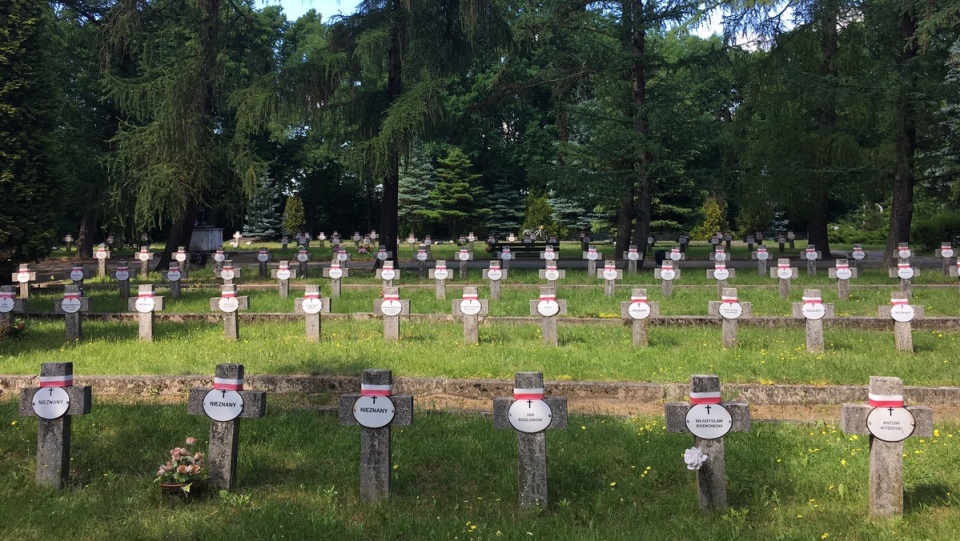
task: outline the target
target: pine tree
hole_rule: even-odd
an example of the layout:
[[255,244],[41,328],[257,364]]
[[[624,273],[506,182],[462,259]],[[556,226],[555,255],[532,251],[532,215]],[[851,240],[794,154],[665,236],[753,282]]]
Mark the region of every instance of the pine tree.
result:
[[428,217],[449,224],[451,237],[455,237],[469,226],[482,223],[490,214],[490,209],[480,207],[481,190],[477,184],[482,175],[471,173],[472,165],[468,157],[458,148],[454,147],[449,150],[446,158],[438,160],[437,175],[438,179],[434,190],[429,193],[435,209],[423,213]]
[[279,200],[279,194],[270,177],[265,174],[260,178],[255,192],[248,206],[243,232],[244,236],[272,239],[276,237],[281,226],[277,211]]
[[519,190],[504,176],[495,181],[492,193],[489,197],[491,214],[488,224],[488,232],[501,239],[511,232],[515,234],[519,232],[522,221],[524,205]]
[[297,196],[290,196],[286,202],[283,218],[283,228],[286,233],[293,235],[300,233],[306,225],[305,212],[302,200]]
[[402,169],[399,181],[399,192],[398,197],[400,213],[400,235],[404,236],[411,233],[422,237],[428,230],[429,224],[428,212],[434,210],[430,195],[436,186],[436,172],[428,156],[421,149],[411,155]]

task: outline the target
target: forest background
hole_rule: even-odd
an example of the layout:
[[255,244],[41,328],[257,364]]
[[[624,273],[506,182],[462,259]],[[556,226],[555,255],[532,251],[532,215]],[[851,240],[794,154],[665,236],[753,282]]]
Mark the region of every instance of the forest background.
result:
[[[690,232],[698,239],[726,229],[740,235],[794,228],[827,253],[832,242],[886,243],[888,255],[899,242],[911,241],[929,249],[960,234],[960,0],[823,0],[698,2],[687,0],[367,0],[352,13],[323,19],[315,10],[288,21],[281,7],[248,0],[6,0],[0,11],[0,266],[43,257],[68,233],[74,233],[81,258],[110,233],[132,244],[144,232],[167,243],[157,266],[164,269],[175,247],[188,244],[195,223],[208,223],[262,237],[278,237],[284,212],[303,205],[303,231],[378,231],[388,251],[407,233],[454,239],[468,230],[499,235],[542,226],[565,239],[586,231],[611,236],[618,254],[654,233]],[[720,12],[723,34],[702,38],[691,32]]]

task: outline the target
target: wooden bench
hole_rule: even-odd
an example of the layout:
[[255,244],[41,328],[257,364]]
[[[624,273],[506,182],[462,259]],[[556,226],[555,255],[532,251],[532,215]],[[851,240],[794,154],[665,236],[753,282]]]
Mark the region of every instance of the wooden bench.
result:
[[[502,251],[503,247],[509,247],[510,251],[518,257],[523,256],[528,256],[532,253],[532,257],[539,257],[540,252],[545,250],[547,243],[542,241],[526,242],[519,241],[513,242],[503,242],[489,243],[486,250],[495,256]],[[556,248],[559,249],[558,245]]]

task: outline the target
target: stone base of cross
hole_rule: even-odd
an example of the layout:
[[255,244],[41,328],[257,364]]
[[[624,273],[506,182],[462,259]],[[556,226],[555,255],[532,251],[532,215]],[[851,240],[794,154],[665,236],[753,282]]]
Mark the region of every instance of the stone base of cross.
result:
[[210,484],[224,490],[232,490],[236,484],[241,418],[262,418],[266,413],[266,392],[244,390],[244,366],[240,364],[221,364],[217,365],[212,389],[204,388],[190,389],[188,404],[188,415],[204,415],[211,419],[207,459]]
[[828,274],[829,278],[837,280],[838,299],[843,300],[848,300],[850,296],[849,291],[849,280],[858,276],[858,270],[849,266],[848,259],[837,259],[835,268],[828,269]]
[[392,287],[388,287],[384,289],[383,297],[375,300],[373,310],[375,316],[382,317],[384,322],[384,340],[391,342],[396,342],[400,340],[400,315],[409,315],[410,305],[410,300],[401,300],[398,288]]
[[823,303],[820,290],[804,290],[801,303],[792,303],[792,317],[797,318],[803,318],[806,322],[805,326],[806,348],[809,353],[824,353],[823,319],[834,319],[834,305],[830,303]]
[[321,313],[330,313],[330,298],[321,298],[319,285],[305,285],[304,298],[295,298],[295,312],[305,316],[306,336],[307,340],[315,342],[321,340]]
[[841,410],[841,430],[847,434],[870,435],[870,488],[869,511],[872,516],[883,517],[900,516],[903,512],[904,476],[903,471],[903,440],[909,437],[931,437],[933,433],[933,416],[931,408],[920,406],[905,406],[902,381],[898,378],[871,376],[868,393],[868,404],[843,404]]
[[19,270],[11,275],[13,283],[19,284],[19,298],[22,300],[28,300],[30,295],[30,283],[36,281],[36,272],[30,270],[29,264],[19,264]]
[[249,296],[237,296],[237,290],[236,285],[223,285],[220,297],[210,298],[210,311],[222,313],[222,318],[224,326],[224,336],[227,341],[235,341],[239,340],[239,327],[238,314],[239,310],[244,310],[249,309]]
[[605,280],[604,294],[608,297],[613,297],[615,293],[615,288],[616,280],[622,280],[623,276],[623,271],[616,268],[616,261],[612,260],[605,260],[603,269],[601,269],[596,271],[596,278]]
[[508,278],[508,270],[501,268],[499,261],[490,261],[488,269],[482,269],[482,278],[489,281],[490,295],[490,300],[500,300],[500,287],[501,281]]
[[296,278],[297,274],[295,269],[290,269],[288,260],[284,260],[279,262],[277,269],[271,269],[271,277],[279,281],[279,296],[286,299],[289,295],[289,284],[291,279]]
[[798,277],[798,268],[790,266],[790,260],[787,258],[778,258],[777,268],[770,268],[770,278],[778,278],[779,294],[781,298],[789,298],[790,290],[790,280]]
[[714,375],[692,375],[690,382],[690,403],[665,403],[665,419],[666,429],[670,432],[688,432],[694,435],[694,445],[706,458],[697,470],[697,484],[700,508],[705,511],[724,510],[727,506],[727,481],[725,465],[724,436],[730,432],[743,432],[751,430],[751,417],[748,404],[744,402],[722,402],[719,376]]
[[155,313],[164,309],[164,297],[155,295],[153,284],[144,284],[138,286],[138,293],[137,297],[128,299],[128,310],[137,312],[139,324],[139,340],[147,342],[152,342],[154,333]]
[[888,275],[892,278],[899,278],[899,286],[901,291],[906,293],[908,297],[912,295],[912,279],[920,275],[920,269],[911,267],[909,260],[905,259],[900,259],[896,267],[888,269]]
[[631,292],[631,301],[621,303],[621,318],[626,322],[632,322],[632,342],[634,346],[645,347],[649,346],[648,331],[648,323],[651,318],[659,317],[659,302],[648,302],[646,289],[633,289]]
[[323,276],[330,279],[331,298],[340,298],[341,294],[341,279],[349,276],[349,268],[342,266],[340,261],[336,258],[331,261],[331,266],[322,270]]
[[722,345],[726,348],[733,348],[737,346],[737,338],[738,320],[752,317],[752,303],[744,302],[740,302],[737,297],[737,290],[734,288],[727,288],[722,291],[721,301],[709,301],[708,310],[710,316],[718,317],[722,317]]
[[82,340],[82,322],[81,313],[89,311],[90,307],[89,302],[89,298],[82,296],[80,287],[72,285],[66,285],[64,291],[64,295],[62,300],[55,302],[54,309],[55,313],[63,315],[65,319],[65,332],[66,340],[71,341],[77,341]]
[[91,413],[92,394],[90,386],[77,386],[73,384],[73,364],[68,363],[42,363],[41,368],[39,387],[23,388],[20,393],[19,412],[21,416],[35,416],[39,418],[38,428],[37,462],[35,479],[38,485],[58,490],[63,489],[69,481],[72,416]]
[[883,305],[878,307],[878,314],[880,318],[892,318],[894,322],[894,334],[896,347],[898,351],[913,353],[912,330],[911,322],[916,319],[924,319],[924,307],[920,305],[910,305],[908,292],[891,292],[891,300],[890,305]]
[[544,345],[558,347],[557,320],[556,316],[567,314],[567,303],[565,299],[556,299],[556,290],[552,287],[541,287],[539,299],[530,301],[530,313],[534,316],[541,315],[541,325],[542,341]]
[[672,295],[673,287],[673,282],[679,278],[681,272],[679,268],[675,266],[674,261],[670,260],[663,260],[661,268],[654,268],[654,275],[655,279],[661,280],[661,293],[663,297],[669,297]]
[[361,377],[360,394],[350,393],[341,395],[338,409],[340,425],[361,426],[360,487],[361,498],[365,501],[371,502],[389,499],[390,493],[391,469],[391,426],[410,426],[413,421],[413,395],[393,395],[392,371],[388,370],[364,370]]
[[469,286],[465,286],[463,290],[462,299],[454,300],[452,304],[453,316],[462,318],[464,329],[464,340],[465,344],[479,344],[479,317],[488,315],[489,305],[488,300],[479,298],[477,287]]
[[494,427],[498,429],[514,429],[517,433],[517,444],[519,499],[520,506],[526,508],[548,508],[548,475],[546,455],[546,429],[566,429],[568,421],[567,399],[563,397],[546,397],[542,372],[518,372],[515,376],[515,385],[513,397],[495,397],[493,403]]

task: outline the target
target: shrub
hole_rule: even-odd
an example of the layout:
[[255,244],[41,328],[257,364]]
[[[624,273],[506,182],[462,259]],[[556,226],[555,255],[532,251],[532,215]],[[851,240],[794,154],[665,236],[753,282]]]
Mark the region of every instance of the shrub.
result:
[[912,229],[911,242],[924,250],[928,251],[936,249],[945,241],[953,241],[960,233],[960,213],[941,213],[926,219],[914,221]]

